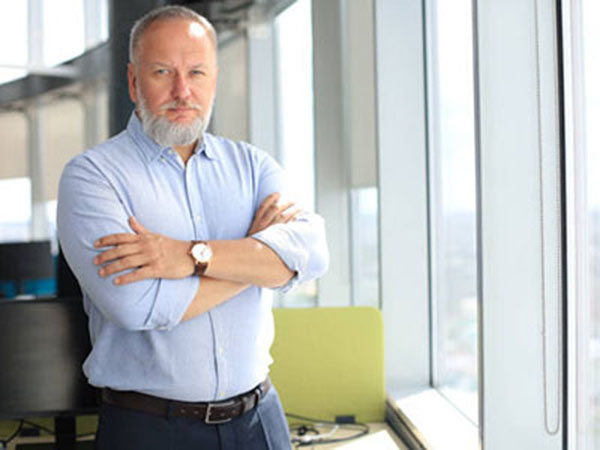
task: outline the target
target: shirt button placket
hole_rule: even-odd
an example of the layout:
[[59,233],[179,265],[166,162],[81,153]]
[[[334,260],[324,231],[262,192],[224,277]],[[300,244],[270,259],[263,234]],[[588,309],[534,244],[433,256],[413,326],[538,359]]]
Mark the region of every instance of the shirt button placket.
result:
[[194,239],[202,239],[206,237],[206,231],[203,224],[201,211],[202,205],[198,181],[195,178],[195,174],[197,173],[196,166],[199,163],[198,158],[191,158],[188,162],[188,166],[185,171],[186,187],[188,198],[188,203],[190,206],[190,215],[192,219],[194,232]]

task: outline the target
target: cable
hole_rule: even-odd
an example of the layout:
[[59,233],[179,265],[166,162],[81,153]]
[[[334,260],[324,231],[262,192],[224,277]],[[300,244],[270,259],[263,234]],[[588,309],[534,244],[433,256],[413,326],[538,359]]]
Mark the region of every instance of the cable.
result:
[[[55,430],[52,429],[38,423],[24,419],[20,421],[25,425],[28,425],[53,436],[57,435],[56,434]],[[90,437],[95,436],[96,432],[89,432],[87,433],[75,434],[75,439],[87,438]]]
[[3,448],[4,448],[19,435],[22,429],[24,424],[24,420],[20,420],[17,428],[8,438],[4,439],[0,439],[0,445],[1,443]]
[[[291,413],[285,413],[288,418],[314,423],[314,425],[299,424],[290,426],[290,432],[296,431],[298,436],[292,436],[291,441],[296,448],[308,446],[312,446],[328,444],[349,441],[368,434],[369,430],[369,425],[362,423],[338,423],[334,421],[321,420]],[[333,437],[339,429],[356,430],[355,434],[349,436],[337,438]],[[318,427],[330,426],[332,429],[324,433],[319,432]]]
[[46,427],[46,426],[30,421],[26,419],[22,419],[23,424],[28,425],[37,429],[41,431],[43,431],[51,435],[55,435],[55,431],[52,429]]

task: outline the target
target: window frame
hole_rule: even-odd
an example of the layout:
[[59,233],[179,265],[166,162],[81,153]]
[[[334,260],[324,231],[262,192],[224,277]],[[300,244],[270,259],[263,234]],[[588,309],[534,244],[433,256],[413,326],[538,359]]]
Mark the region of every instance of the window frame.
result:
[[[542,344],[538,332],[542,320],[555,323],[556,311],[542,318],[540,293],[528,286],[533,282],[540,287],[539,264],[552,266],[557,260],[540,262],[539,223],[552,221],[561,214],[562,204],[546,209],[546,216],[531,210],[528,198],[540,199],[538,188],[544,177],[536,173],[541,165],[539,159],[526,144],[536,142],[539,123],[547,131],[558,124],[547,125],[547,104],[537,98],[531,89],[537,75],[552,103],[561,104],[544,72],[557,77],[556,70],[548,69],[548,51],[556,45],[554,34],[556,24],[551,22],[548,10],[552,2],[540,3],[539,23],[535,23],[533,3],[513,0],[501,3],[473,0],[477,135],[479,267],[480,391],[480,429],[464,427],[463,444],[456,444],[458,425],[449,430],[439,425],[457,419],[455,409],[452,420],[421,412],[448,409],[431,388],[431,332],[427,259],[430,244],[426,232],[431,224],[426,209],[428,196],[423,187],[428,185],[425,156],[427,151],[424,43],[424,0],[417,2],[378,0],[376,14],[378,94],[378,116],[383,312],[386,325],[386,358],[391,419],[403,416],[433,448],[562,448],[565,414],[558,405],[560,428],[554,436],[544,432],[544,383],[541,371],[531,370],[542,363]],[[519,246],[527,247],[535,257],[509,265],[509,250],[519,255]],[[561,149],[557,142],[552,141],[541,149],[543,158],[559,158]],[[552,386],[564,394],[557,375],[564,366],[547,367]],[[521,189],[506,189],[503,171],[507,166],[511,171],[511,180]],[[508,152],[500,136],[520,136]],[[505,23],[514,24],[516,37],[508,39],[502,28]],[[507,286],[519,304],[508,298],[511,308],[503,304],[508,299],[501,289]],[[551,340],[561,333],[560,327],[549,327]],[[557,242],[544,242],[544,251],[556,259],[549,249]],[[534,30],[538,30],[538,60],[535,56]],[[511,82],[505,82],[506,68],[516,67],[520,69],[508,74]],[[555,291],[557,301],[564,307],[567,298]],[[549,408],[557,408],[556,398],[547,397]],[[555,189],[558,181],[554,178],[545,188]],[[506,340],[504,335],[507,328],[515,331]],[[554,241],[561,231],[550,229]],[[556,355],[560,350],[553,346],[549,353]],[[536,74],[537,63],[545,69]]]

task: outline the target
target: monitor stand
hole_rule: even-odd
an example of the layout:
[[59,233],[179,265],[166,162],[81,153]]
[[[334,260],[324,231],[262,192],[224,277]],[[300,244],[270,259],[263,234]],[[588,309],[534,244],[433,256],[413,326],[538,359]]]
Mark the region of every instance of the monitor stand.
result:
[[55,443],[28,443],[18,444],[15,446],[15,450],[92,450],[95,448],[93,440],[85,441],[75,441],[76,431],[76,426],[75,417],[71,416],[63,416],[54,418],[55,426]]

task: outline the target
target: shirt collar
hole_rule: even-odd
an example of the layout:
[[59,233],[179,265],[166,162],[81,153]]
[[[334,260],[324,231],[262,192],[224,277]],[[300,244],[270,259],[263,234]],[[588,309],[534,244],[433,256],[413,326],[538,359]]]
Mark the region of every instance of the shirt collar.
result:
[[[146,134],[143,128],[142,124],[135,111],[133,111],[126,128],[128,132],[139,146],[149,163],[156,160],[162,153],[172,148],[170,147],[162,147]],[[200,154],[204,153],[206,157],[212,160],[218,159],[218,156],[215,150],[208,133],[204,133],[204,138],[198,142],[193,153]]]

